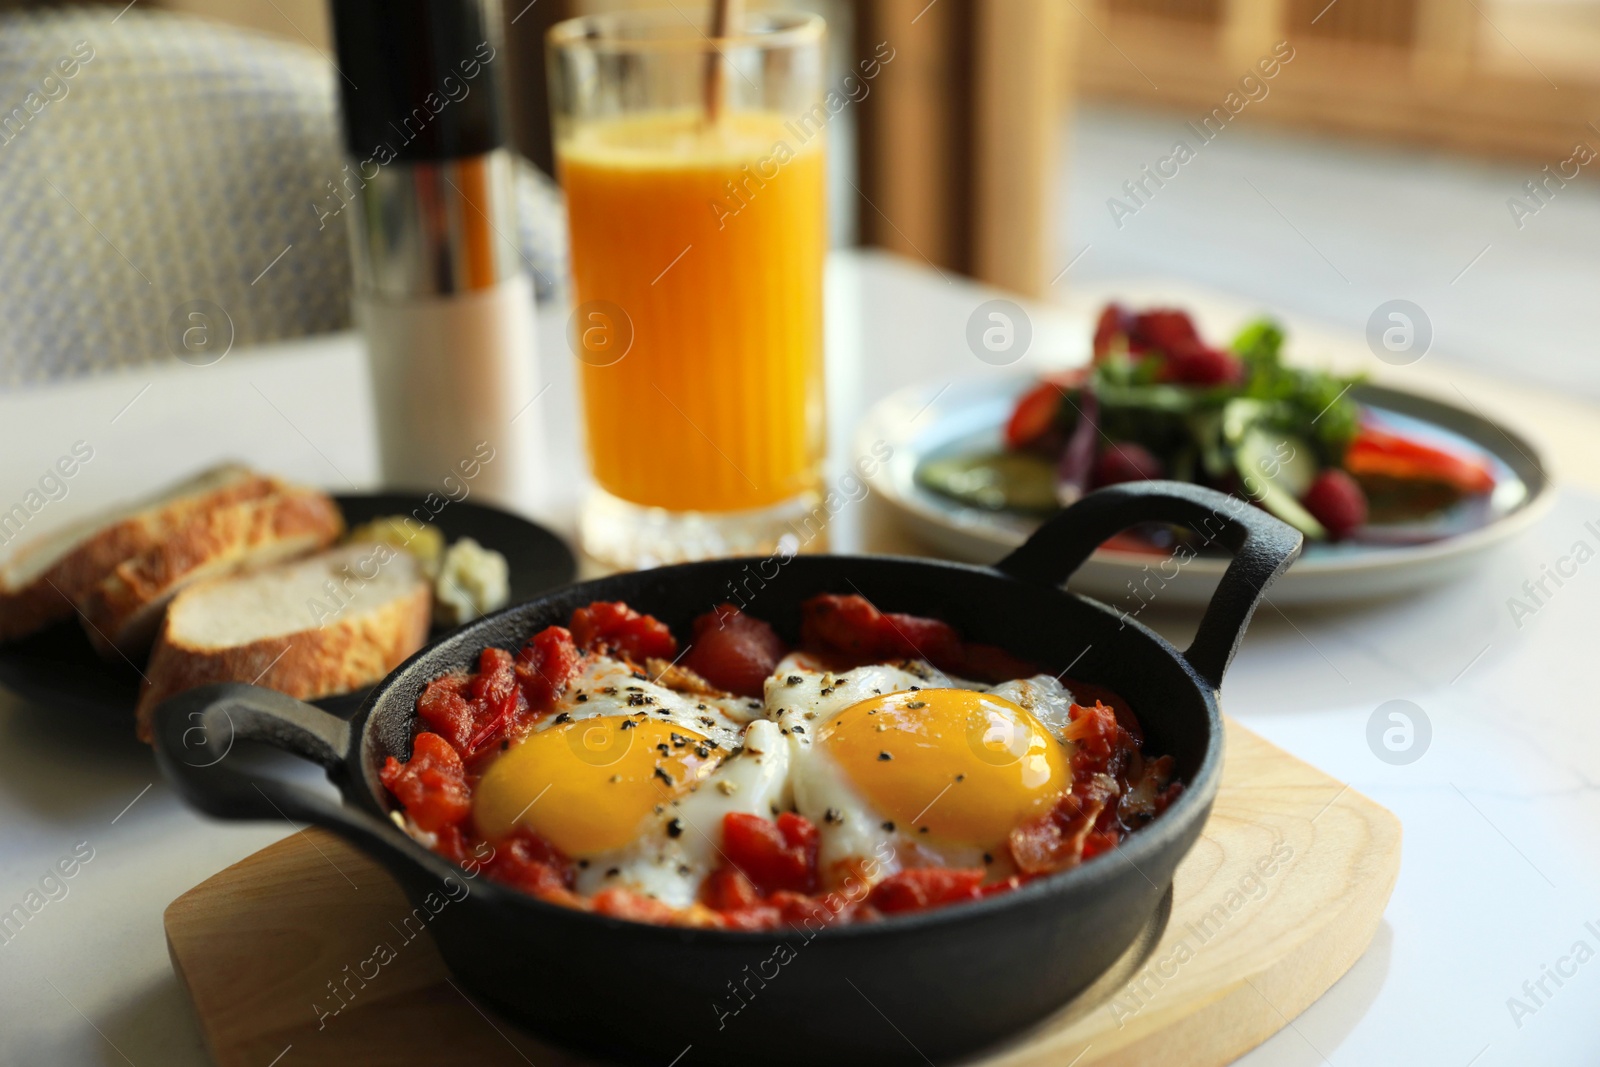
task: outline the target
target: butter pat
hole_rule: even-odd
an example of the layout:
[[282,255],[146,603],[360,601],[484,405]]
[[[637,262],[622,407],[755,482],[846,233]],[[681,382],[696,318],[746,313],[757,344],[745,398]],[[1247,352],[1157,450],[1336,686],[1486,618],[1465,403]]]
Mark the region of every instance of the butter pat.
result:
[[505,606],[509,600],[509,567],[502,553],[484,548],[472,538],[460,538],[444,552],[435,586],[434,620],[437,625],[460,625]]

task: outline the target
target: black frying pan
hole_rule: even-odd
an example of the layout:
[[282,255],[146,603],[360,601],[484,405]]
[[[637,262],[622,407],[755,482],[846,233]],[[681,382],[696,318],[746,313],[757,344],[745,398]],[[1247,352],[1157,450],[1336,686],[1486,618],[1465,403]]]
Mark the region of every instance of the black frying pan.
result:
[[[694,563],[616,576],[561,589],[483,619],[417,654],[376,687],[350,723],[278,693],[243,685],[211,686],[174,697],[157,712],[156,752],[162,769],[191,804],[221,819],[296,819],[327,827],[382,862],[416,904],[455,896],[428,925],[440,952],[464,987],[543,1038],[589,1054],[664,1065],[690,1047],[681,1064],[879,1064],[939,1061],[985,1046],[1040,1019],[1085,988],[1123,952],[1153,913],[1207,817],[1220,780],[1223,738],[1216,692],[1263,591],[1300,554],[1301,534],[1263,512],[1209,489],[1148,481],[1100,490],[1060,514],[994,568],[899,558],[816,556]],[[404,835],[388,818],[389,802],[376,774],[386,756],[408,757],[417,697],[428,680],[471,665],[486,644],[516,650],[532,634],[593,600],[622,600],[685,633],[694,617],[730,597],[730,589],[792,641],[802,601],[819,593],[861,593],[881,608],[944,619],[968,636],[1111,689],[1128,699],[1146,730],[1148,752],[1173,755],[1187,790],[1162,816],[1110,853],[1061,874],[973,903],[817,931],[734,932],[649,926],[562,908],[465,873]],[[1141,624],[1059,586],[1108,537],[1138,522],[1187,523],[1235,554],[1188,650],[1180,652]],[[262,741],[322,764],[343,798],[338,804],[287,782],[236,769],[226,755],[243,740]]]

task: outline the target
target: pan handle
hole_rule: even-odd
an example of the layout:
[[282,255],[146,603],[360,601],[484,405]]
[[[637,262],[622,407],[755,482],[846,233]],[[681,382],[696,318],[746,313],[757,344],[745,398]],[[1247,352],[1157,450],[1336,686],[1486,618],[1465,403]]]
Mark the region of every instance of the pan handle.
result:
[[239,742],[258,741],[318,764],[332,772],[343,769],[350,738],[349,723],[314,706],[269,689],[236,683],[206,685],[174,696],[156,708],[154,744],[158,765],[188,803],[211,816],[231,820],[265,820],[281,818],[348,830],[359,815],[306,788],[237,766],[241,761],[227,758]]
[[1141,481],[1115,485],[1092,492],[1045,523],[1028,541],[998,563],[997,569],[1013,578],[1059,586],[1107,539],[1138,523],[1161,522],[1190,527],[1208,542],[1216,539],[1234,555],[1205,611],[1194,640],[1183,654],[1193,668],[1217,690],[1266,588],[1300,555],[1304,539],[1299,531],[1241,499],[1202,486],[1168,481]]

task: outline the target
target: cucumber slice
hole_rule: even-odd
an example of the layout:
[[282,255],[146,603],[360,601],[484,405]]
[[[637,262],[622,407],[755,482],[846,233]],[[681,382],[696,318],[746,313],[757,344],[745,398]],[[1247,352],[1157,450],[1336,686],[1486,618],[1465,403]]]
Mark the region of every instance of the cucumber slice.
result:
[[1048,461],[1028,453],[1003,452],[999,453],[928,459],[915,472],[915,480],[926,488],[969,505],[992,511],[1010,510],[1046,515],[1058,510],[1055,466]]
[[1247,495],[1270,513],[1299,529],[1307,538],[1324,541],[1328,535],[1326,529],[1299,503],[1299,499],[1309,488],[1317,473],[1317,462],[1308,443],[1294,436],[1273,434],[1254,426],[1243,429],[1235,450],[1235,465]]

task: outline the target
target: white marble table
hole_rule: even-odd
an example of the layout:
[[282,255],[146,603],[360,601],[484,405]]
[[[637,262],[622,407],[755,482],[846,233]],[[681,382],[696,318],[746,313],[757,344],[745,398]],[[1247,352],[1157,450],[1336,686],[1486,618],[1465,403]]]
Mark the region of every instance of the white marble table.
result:
[[[1331,992],[1243,1062],[1251,1067],[1398,1064],[1493,1067],[1532,1063],[1590,1067],[1600,1054],[1600,898],[1600,713],[1589,670],[1600,621],[1600,562],[1588,562],[1519,628],[1506,602],[1581,539],[1600,549],[1599,417],[1585,404],[1493,383],[1432,356],[1399,380],[1509,410],[1546,438],[1567,486],[1551,516],[1464,583],[1393,605],[1260,613],[1224,687],[1226,708],[1243,723],[1393,809],[1406,826],[1405,864],[1384,924],[1371,950]],[[0,948],[0,1065],[125,1064],[172,1067],[206,1063],[195,1023],[167,963],[160,913],[173,898],[226,865],[291,832],[289,825],[212,823],[187,811],[160,780],[148,750],[132,739],[131,722],[82,722],[0,693],[0,912],[21,901],[59,858],[94,850],[54,899]],[[231,455],[335,489],[372,485],[376,469],[363,367],[355,338],[339,336],[232,355],[213,367],[172,366],[0,398],[0,502],[9,507],[76,440],[91,442],[96,455],[48,512],[55,518],[163,482],[178,472]],[[852,425],[865,405],[900,384],[1005,372],[979,364],[963,341],[967,315],[990,293],[893,260],[848,255],[835,260],[829,285],[833,459],[846,461]],[[553,449],[551,489],[531,505],[544,520],[567,530],[580,481],[560,314],[541,321],[542,361],[552,386],[539,403]],[[1367,721],[1382,703],[1411,700],[1431,723],[1431,745],[1407,766],[1383,763],[1367,745]],[[914,552],[871,498],[843,510],[831,531],[836,548]],[[1076,292],[1067,308],[1035,311],[1036,355],[1065,360],[1097,292]],[[1291,324],[1341,364],[1373,363],[1360,342]],[[1209,315],[1225,321],[1250,309],[1225,298],[1144,282],[1137,288],[1199,301]],[[1174,639],[1187,636],[1192,618],[1156,612],[1143,616]],[[1543,968],[1574,972],[1557,985]]]

